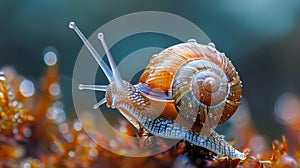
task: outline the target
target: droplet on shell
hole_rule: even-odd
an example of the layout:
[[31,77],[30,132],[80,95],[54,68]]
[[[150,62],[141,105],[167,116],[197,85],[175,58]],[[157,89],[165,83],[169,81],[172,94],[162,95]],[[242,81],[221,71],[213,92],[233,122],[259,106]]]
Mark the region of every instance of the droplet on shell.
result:
[[209,45],[207,46],[213,47],[211,48],[215,48],[215,44],[211,42],[207,44]]
[[186,42],[191,43],[197,43],[197,40],[195,39],[190,39]]

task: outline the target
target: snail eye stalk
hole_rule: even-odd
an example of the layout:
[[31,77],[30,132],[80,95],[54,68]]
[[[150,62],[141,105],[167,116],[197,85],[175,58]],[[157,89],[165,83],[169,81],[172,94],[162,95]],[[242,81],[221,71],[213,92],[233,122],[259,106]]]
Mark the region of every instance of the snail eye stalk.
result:
[[114,60],[105,41],[103,33],[99,33],[97,37],[98,37],[98,38],[101,42],[107,56],[110,64],[110,66],[112,70],[113,75],[113,79],[118,89],[119,89],[123,90],[124,86],[124,84],[123,84],[121,76],[118,70]]
[[100,91],[104,91],[104,93],[107,89],[107,85],[89,85],[79,84],[79,89],[82,90],[89,90]]
[[69,24],[69,28],[73,29],[77,34],[80,38],[84,44],[90,52],[103,71],[107,78],[108,78],[109,82],[111,82],[113,77],[110,69],[107,65],[102,59],[101,57],[95,49],[87,39],[76,25],[74,22],[70,22]]

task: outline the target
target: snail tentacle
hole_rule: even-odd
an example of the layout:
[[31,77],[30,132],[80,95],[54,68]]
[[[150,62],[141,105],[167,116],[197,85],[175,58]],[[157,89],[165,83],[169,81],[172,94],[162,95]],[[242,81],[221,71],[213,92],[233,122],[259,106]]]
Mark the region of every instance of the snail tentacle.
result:
[[107,85],[91,85],[79,84],[78,88],[81,90],[89,90],[100,91],[104,91],[105,92],[107,88]]
[[102,105],[107,102],[106,98],[104,98],[102,99],[92,107],[95,109],[96,109]]
[[98,37],[99,41],[100,40],[103,47],[108,58],[110,66],[112,70],[113,75],[113,79],[116,84],[116,87],[119,89],[124,89],[124,86],[122,81],[123,81],[120,74],[118,69],[113,58],[105,41],[103,33],[99,33],[97,37]]
[[80,30],[73,21],[69,23],[69,28],[73,29],[80,38],[92,55],[101,68],[108,79],[111,82],[113,78],[112,72],[105,62],[103,61],[101,57],[95,49],[90,43]]

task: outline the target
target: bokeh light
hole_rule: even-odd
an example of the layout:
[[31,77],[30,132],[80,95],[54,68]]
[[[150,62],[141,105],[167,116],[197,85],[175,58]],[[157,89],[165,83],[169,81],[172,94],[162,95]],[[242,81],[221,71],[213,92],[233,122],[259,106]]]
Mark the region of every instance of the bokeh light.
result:
[[20,92],[21,92],[23,96],[28,97],[32,96],[34,94],[35,90],[33,82],[32,82],[29,80],[26,79],[22,81],[20,85]]
[[57,61],[57,57],[56,53],[52,51],[49,51],[45,53],[44,57],[44,61],[46,65],[51,66],[55,65]]

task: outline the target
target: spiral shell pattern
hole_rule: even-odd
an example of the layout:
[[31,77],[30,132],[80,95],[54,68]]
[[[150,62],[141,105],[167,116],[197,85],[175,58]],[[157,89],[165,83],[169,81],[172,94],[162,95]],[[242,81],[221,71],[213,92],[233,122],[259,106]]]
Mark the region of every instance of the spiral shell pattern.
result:
[[150,90],[158,90],[170,97],[174,100],[178,113],[188,121],[194,122],[196,127],[202,127],[206,119],[215,120],[219,124],[223,123],[231,117],[237,109],[240,104],[242,91],[242,86],[237,71],[225,54],[221,53],[214,48],[214,46],[197,44],[197,42],[186,42],[167,48],[157,55],[152,56],[149,64],[142,75],[139,82]]

